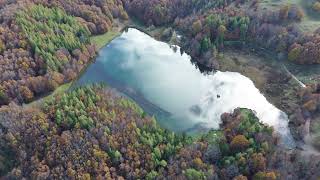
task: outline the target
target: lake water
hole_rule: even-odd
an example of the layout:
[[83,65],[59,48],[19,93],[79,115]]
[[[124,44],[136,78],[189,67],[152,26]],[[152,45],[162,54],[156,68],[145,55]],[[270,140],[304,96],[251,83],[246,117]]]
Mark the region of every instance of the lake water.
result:
[[94,63],[89,66],[79,79],[76,85],[81,85],[100,82],[104,82],[114,88],[136,101],[148,114],[155,115],[162,126],[175,131],[184,131],[194,127],[200,124],[206,128],[218,128],[221,114],[225,112],[232,112],[236,107],[248,108],[254,110],[261,121],[275,127],[275,128],[285,139],[288,143],[292,141],[288,128],[288,119],[287,115],[268,102],[266,99],[254,85],[250,79],[238,73],[232,72],[218,72],[206,74],[201,73],[194,64],[191,63],[189,55],[180,52],[180,47],[171,48],[168,44],[156,40],[146,34],[135,29],[130,28],[125,32],[101,50],[99,55]]

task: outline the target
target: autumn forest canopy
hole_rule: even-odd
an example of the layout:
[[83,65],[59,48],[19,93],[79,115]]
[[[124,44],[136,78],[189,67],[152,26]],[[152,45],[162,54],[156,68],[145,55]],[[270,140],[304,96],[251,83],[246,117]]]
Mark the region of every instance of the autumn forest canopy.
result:
[[[173,132],[162,127],[157,123],[156,118],[148,114],[132,100],[104,84],[97,84],[71,88],[65,91],[48,95],[63,86],[76,80],[97,55],[99,50],[92,37],[101,37],[125,27],[134,25],[150,32],[162,31],[154,37],[163,41],[177,44],[194,59],[199,66],[219,70],[221,53],[228,48],[246,47],[262,49],[299,66],[314,65],[320,64],[320,26],[312,31],[301,30],[300,25],[310,13],[316,18],[320,10],[320,0],[310,0],[307,5],[312,12],[307,12],[297,4],[284,4],[276,8],[263,7],[263,3],[258,0],[69,0],[0,0],[0,179],[188,179],[192,180],[207,179],[261,180],[292,179],[317,179],[320,175],[320,155],[305,155],[301,149],[287,149],[281,145],[280,138],[273,128],[260,122],[253,110],[238,107],[232,112],[222,114],[220,128],[195,135]],[[320,109],[320,84],[319,79],[301,88],[297,88],[291,93],[292,99],[285,97],[283,103],[290,120],[289,124],[295,140],[302,142],[305,124],[319,121]],[[279,84],[289,81],[287,75],[275,78]],[[176,32],[183,36],[178,39]],[[295,103],[286,106],[289,101]]]

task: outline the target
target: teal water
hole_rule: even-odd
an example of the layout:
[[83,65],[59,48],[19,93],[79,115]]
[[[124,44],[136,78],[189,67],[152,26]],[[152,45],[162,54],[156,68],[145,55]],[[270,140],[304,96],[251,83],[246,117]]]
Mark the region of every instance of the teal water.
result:
[[146,34],[135,29],[128,29],[128,32],[123,32],[121,36],[115,39],[101,50],[95,62],[91,64],[79,79],[76,85],[80,85],[103,82],[116,89],[134,100],[150,115],[155,115],[162,126],[175,131],[184,131],[197,127],[204,129],[215,128],[219,127],[221,113],[231,112],[238,107],[249,108],[255,111],[258,117],[264,122],[275,127],[278,132],[291,141],[291,137],[287,127],[288,123],[288,119],[287,115],[268,102],[266,99],[254,85],[250,79],[238,73],[232,72],[218,72],[203,74],[199,70],[190,60],[190,56],[180,52],[179,46],[171,47],[165,43],[156,40]]

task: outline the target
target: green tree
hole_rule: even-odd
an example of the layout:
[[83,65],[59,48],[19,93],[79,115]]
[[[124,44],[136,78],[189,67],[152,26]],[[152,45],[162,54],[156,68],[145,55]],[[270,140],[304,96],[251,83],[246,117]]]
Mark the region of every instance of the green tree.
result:
[[210,38],[206,37],[203,39],[202,38],[201,45],[201,53],[205,53],[206,52],[212,48],[212,44]]
[[157,175],[158,177],[158,172],[157,172],[153,170],[147,174],[146,179],[148,180],[152,180],[156,179]]
[[217,33],[218,35],[216,44],[219,45],[223,45],[224,41],[225,32],[227,31],[226,27],[224,25],[220,25],[218,28]]
[[189,180],[200,180],[205,179],[205,175],[202,171],[198,171],[192,168],[188,169],[187,169],[184,174],[185,174],[186,178]]

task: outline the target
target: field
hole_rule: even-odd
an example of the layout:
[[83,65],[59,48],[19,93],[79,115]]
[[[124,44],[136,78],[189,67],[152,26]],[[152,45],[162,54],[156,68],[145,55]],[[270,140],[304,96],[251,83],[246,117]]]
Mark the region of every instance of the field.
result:
[[301,22],[299,23],[298,24],[301,29],[301,30],[306,31],[312,32],[319,28],[320,26],[320,14],[315,13],[311,8],[313,0],[263,0],[265,1],[261,1],[261,6],[265,9],[269,9],[267,10],[273,9],[277,9],[281,8],[281,6],[289,4],[296,5],[297,5],[303,9],[305,16]]
[[121,34],[120,33],[120,32],[116,30],[111,30],[113,31],[108,31],[108,32],[102,35],[92,36],[91,38],[91,42],[97,45],[97,48],[100,49],[111,41],[116,37]]

